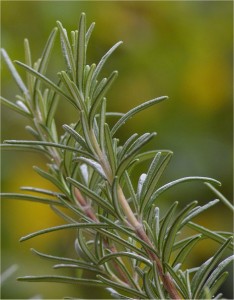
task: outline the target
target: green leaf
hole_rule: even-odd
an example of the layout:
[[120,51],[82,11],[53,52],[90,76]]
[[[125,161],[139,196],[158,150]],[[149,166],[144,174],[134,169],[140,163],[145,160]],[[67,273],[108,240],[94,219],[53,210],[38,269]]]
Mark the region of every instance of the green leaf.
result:
[[95,266],[98,262],[98,260],[95,256],[90,250],[87,245],[87,242],[84,237],[82,233],[82,230],[78,230],[77,238],[76,241],[81,250],[84,254],[86,257],[85,261],[93,263]]
[[40,111],[40,119],[42,124],[44,125],[46,118],[47,113],[46,106],[47,99],[42,94],[41,90],[37,90],[35,94],[35,97],[37,97],[37,102],[36,106],[37,106],[36,110],[39,111]]
[[38,167],[36,166],[34,166],[33,169],[42,177],[53,183],[56,187],[58,187],[60,191],[62,191],[66,196],[68,193],[67,189],[62,183],[62,182],[58,181],[60,180],[56,178],[52,175],[51,174],[44,171]]
[[28,240],[37,236],[53,232],[61,230],[70,229],[78,229],[83,228],[87,229],[90,228],[95,230],[98,228],[110,228],[110,227],[109,223],[108,225],[104,223],[77,223],[73,224],[69,224],[61,225],[53,227],[48,228],[34,232],[25,236],[20,239],[20,243],[21,242]]
[[64,206],[70,210],[70,211],[75,213],[80,218],[83,220],[84,220],[89,223],[91,221],[92,221],[90,218],[85,215],[81,209],[77,207],[77,204],[74,200],[75,204],[75,205],[70,203],[62,197],[59,195],[57,195],[58,198]]
[[116,214],[115,212],[109,203],[107,202],[96,193],[91,190],[90,189],[79,182],[73,179],[68,177],[67,180],[69,182],[76,187],[81,191],[88,197],[94,201],[101,207],[106,211],[110,213],[115,216]]
[[149,134],[151,133],[145,133],[135,140],[132,144],[128,149],[127,154],[126,152],[126,156],[136,152],[139,148],[147,142],[149,137],[152,135],[152,136],[156,136],[156,134],[154,131],[153,133]]
[[23,200],[42,203],[44,204],[57,205],[64,206],[59,201],[52,199],[35,196],[31,195],[15,193],[2,193],[0,194],[2,199],[8,199],[19,200]]
[[[57,33],[57,28],[54,28],[51,33],[46,44],[42,54],[39,66],[38,71],[40,74],[45,74],[49,61],[54,44]],[[38,89],[38,86],[36,82],[35,81],[35,86],[34,88],[35,90]]]
[[114,288],[106,288],[107,291],[111,293],[109,294],[115,299],[127,299],[132,300],[132,298],[130,298],[121,294],[113,289]]
[[17,61],[14,62],[20,66],[25,69],[32,74],[37,78],[41,80],[49,87],[57,93],[62,96],[66,98],[72,105],[76,107],[76,106],[72,98],[71,98],[60,88],[54,83],[46,77],[45,76],[41,74],[37,71],[30,67],[26,65],[21,62]]
[[36,140],[40,140],[40,136],[36,130],[30,126],[26,125],[28,126],[25,126],[25,128]]
[[120,220],[124,220],[124,215],[121,208],[119,203],[118,192],[119,182],[118,177],[115,177],[112,184],[112,200],[113,206]]
[[229,264],[234,260],[234,255],[232,255],[221,262],[217,267],[209,276],[207,280],[204,285],[204,286],[209,288],[215,284],[215,282],[220,275],[228,265]]
[[[128,237],[129,237],[137,242],[142,246],[143,246],[148,249],[152,252],[156,254],[158,257],[158,254],[155,249],[151,248],[153,247],[151,246],[145,242],[140,238],[135,235],[135,234],[131,232],[129,228],[125,229],[122,224],[122,226],[118,226],[118,225],[107,218],[101,215],[99,215],[99,217],[100,219],[105,221],[108,225],[109,224],[115,229],[124,234]],[[144,255],[146,254],[140,250],[139,254]],[[140,249],[137,249],[135,246],[135,251],[138,252],[136,251]],[[131,247],[130,249],[132,249]],[[128,247],[129,249],[129,246]]]
[[186,177],[178,179],[174,181],[168,183],[164,185],[155,191],[152,196],[150,200],[149,201],[149,205],[153,205],[154,202],[159,196],[160,195],[172,187],[173,187],[178,184],[185,182],[196,181],[200,181],[205,182],[205,181],[214,183],[220,185],[222,184],[218,181],[214,179],[206,177],[190,176],[192,177]]
[[95,152],[90,136],[91,135],[89,126],[88,121],[86,115],[84,111],[81,111],[80,114],[80,118],[82,126],[84,137],[87,144],[91,152],[94,154]]
[[65,195],[58,192],[55,192],[50,190],[44,189],[33,187],[21,186],[23,187],[20,187],[21,190],[34,192],[35,193],[39,193],[49,195],[55,197],[57,197],[59,195],[65,197]]
[[114,258],[119,257],[128,257],[132,259],[136,259],[138,261],[143,263],[148,266],[152,267],[152,264],[150,260],[140,255],[131,252],[127,252],[123,251],[121,252],[117,252],[106,255],[99,260],[98,263],[100,265],[105,263]]
[[170,274],[172,278],[176,284],[177,288],[179,291],[183,298],[184,299],[189,299],[189,298],[186,287],[181,279],[173,269],[174,268],[171,268],[166,262],[164,265],[166,269]]
[[146,175],[145,179],[142,184],[142,190],[141,188],[140,198],[144,198],[144,197],[146,194],[148,189],[154,178],[157,173],[158,165],[161,157],[161,153],[159,151],[155,156],[150,166]]
[[158,248],[159,235],[160,229],[160,211],[159,207],[155,207],[154,213],[153,226],[152,225],[154,239],[156,247]]
[[188,270],[186,270],[185,273],[185,283],[187,290],[189,300],[190,299],[192,299],[191,285],[190,280],[190,275]]
[[135,133],[131,136],[130,136],[124,144],[119,154],[119,159],[123,159],[122,158],[126,153],[127,149],[130,147],[131,143],[135,140],[138,135],[139,134]]
[[153,269],[154,281],[156,288],[157,294],[159,295],[159,299],[166,299],[165,289],[164,288],[161,282],[161,280],[159,276],[159,272],[158,271],[156,262],[153,262]]
[[193,297],[195,293],[194,292],[196,289],[197,288],[199,287],[199,289],[199,293],[201,289],[202,291],[202,286],[201,284],[200,288],[199,285],[201,280],[203,279],[203,282],[201,283],[203,284],[206,279],[206,278],[202,278],[207,266],[209,266],[212,260],[212,257],[211,257],[203,263],[198,269],[194,275],[191,284],[192,291],[192,295]]
[[[78,165],[74,164],[73,160],[74,156],[74,152],[68,151],[65,150],[63,156],[63,163],[65,170],[66,177],[67,176],[72,176],[73,171],[75,171],[78,167]],[[75,147],[79,149],[81,149],[81,147],[80,145],[76,145],[76,141],[73,137],[66,129],[66,126],[68,125],[63,125],[63,130],[64,128],[66,132],[63,136],[64,138],[62,141],[60,138],[60,143],[64,144],[67,146],[71,147]],[[79,120],[76,124],[72,124],[73,128],[72,129],[76,132],[78,132],[80,129],[80,123]],[[86,152],[89,153],[89,151]]]
[[[51,33],[46,44],[41,57],[39,65],[37,71],[42,76],[45,74],[49,61],[53,47],[57,33],[57,28],[54,28]],[[34,82],[34,87],[33,104],[35,108],[36,106],[36,102],[35,104],[36,98],[36,93],[39,89],[40,85],[39,77],[36,77],[35,84]],[[32,69],[30,65],[29,67],[31,69]],[[22,63],[21,66],[23,66]],[[20,65],[19,62],[18,64]]]
[[183,247],[177,255],[172,265],[174,267],[178,264],[182,264],[188,255],[189,253],[195,245],[201,238],[201,235],[190,238],[189,240]]
[[107,78],[103,78],[99,83],[97,82],[94,92],[92,96],[92,101],[93,103],[95,98],[96,99],[98,95],[102,90],[104,87],[107,81]]
[[[26,64],[32,67],[32,64],[31,53],[28,39],[24,39],[24,44],[25,60]],[[29,93],[32,97],[33,94],[34,84],[34,79],[31,74],[27,73],[26,76],[27,81],[27,85]]]
[[10,58],[5,50],[5,49],[2,48],[1,51],[2,56],[4,60],[7,65],[8,68],[11,73],[11,74],[19,88],[23,94],[28,95],[28,91],[27,88],[21,78],[19,74],[15,68]]
[[[221,244],[227,241],[227,238],[226,238],[218,233],[214,231],[212,231],[202,226],[197,224],[190,221],[186,225],[191,228],[195,230],[200,233],[201,233],[205,236]],[[227,247],[231,250],[233,250],[233,243],[232,243]],[[230,238],[232,235],[232,233],[230,233]]]
[[197,205],[197,201],[194,201],[186,206],[178,215],[175,220],[172,224],[169,230],[165,241],[163,245],[162,258],[164,260],[162,261],[167,263],[169,261],[173,246],[176,236],[177,233],[186,215]]
[[161,149],[163,150],[154,150],[148,151],[141,153],[136,156],[136,159],[139,159],[139,162],[142,162],[149,159],[154,158],[157,153],[159,152],[163,155],[165,155],[169,154],[173,155],[173,152],[169,150],[165,150]]
[[157,134],[154,133],[149,133],[145,134],[139,138],[138,138],[137,142],[132,148],[125,156],[120,163],[118,167],[116,172],[116,176],[117,176],[120,178],[123,173],[128,167],[131,162],[135,157],[136,152],[137,152],[147,143]]
[[102,281],[90,279],[85,279],[81,278],[64,276],[48,275],[43,275],[41,276],[30,276],[18,277],[17,279],[18,281],[35,282],[52,282],[63,283],[76,284],[87,285],[98,286],[102,286],[104,285]]
[[128,171],[126,171],[124,172],[125,182],[127,187],[130,193],[131,199],[132,203],[133,201],[134,207],[136,212],[138,212],[139,207],[136,195],[130,178]]
[[213,295],[219,290],[221,286],[226,280],[229,274],[228,272],[225,272],[221,274],[214,283],[211,287],[210,289],[210,293],[213,299]]
[[92,33],[95,26],[95,22],[92,22],[86,33],[86,48],[87,48],[89,41],[90,38]]
[[97,78],[105,63],[110,56],[119,45],[122,44],[122,41],[121,41],[117,43],[102,57],[102,58],[98,64],[93,74],[92,78],[91,91],[90,90],[91,94],[90,93],[91,97],[94,91],[95,86]]
[[232,239],[228,239],[215,254],[211,259],[210,259],[203,265],[204,267],[198,270],[193,278],[192,282],[192,286],[193,298],[195,298],[196,299],[199,294],[200,293],[208,275],[210,272],[214,267],[218,261],[220,259],[230,243]]
[[60,32],[60,38],[62,51],[65,61],[68,71],[72,74],[72,78],[74,82],[76,79],[76,68],[74,59],[71,46],[68,38],[66,29],[64,29],[61,22],[59,21],[56,22]]
[[20,107],[12,102],[1,96],[0,95],[0,99],[3,104],[9,108],[26,117],[31,119],[31,114],[30,112],[25,110],[26,109],[22,109],[22,107]]
[[106,150],[108,154],[109,161],[111,166],[112,172],[114,174],[116,170],[117,163],[116,154],[114,148],[114,143],[111,136],[110,130],[108,124],[105,123],[104,126],[104,134],[106,146]]
[[116,267],[118,264],[118,268],[120,268],[122,272],[121,278],[122,276],[124,280],[124,281],[128,283],[129,286],[136,289],[137,291],[139,288],[139,287],[136,283],[133,277],[132,276],[132,275],[128,269],[125,263],[123,262],[122,262],[121,258],[117,258],[114,260],[115,262]]
[[193,210],[183,221],[181,224],[181,227],[193,218],[204,211],[218,203],[220,201],[217,199],[212,201],[211,201],[201,207],[198,207]]
[[106,98],[104,98],[102,102],[100,115],[99,116],[98,124],[99,132],[99,140],[100,148],[104,154],[105,150],[105,136],[104,127],[106,119]]
[[92,64],[88,73],[85,84],[84,93],[84,98],[86,99],[90,98],[90,92],[92,81],[93,74],[96,68],[96,64]]
[[152,288],[152,284],[149,278],[149,274],[148,273],[144,273],[143,276],[143,283],[144,289],[149,299],[157,299],[158,297],[157,293],[156,295]]
[[81,269],[93,272],[98,273],[105,275],[105,272],[101,271],[100,269],[96,268],[92,265],[82,266],[78,264],[57,264],[52,267],[55,269],[67,268],[76,269]]
[[70,34],[71,34],[71,44],[73,56],[75,60],[75,66],[77,62],[78,43],[78,30],[72,30]]
[[110,287],[112,287],[117,288],[117,289],[125,292],[129,294],[127,295],[133,295],[131,296],[137,297],[141,299],[147,299],[147,296],[144,294],[140,292],[135,289],[133,289],[129,287],[123,285],[110,280],[100,275],[97,275],[97,278],[101,280],[104,284]]
[[89,116],[89,122],[91,128],[95,115],[97,112],[98,107],[100,106],[101,102],[109,89],[118,75],[118,72],[116,71],[114,71],[107,80],[104,86],[99,93],[96,98],[95,98],[90,111]]
[[66,73],[67,72],[62,71],[60,74],[61,79],[65,85],[71,96],[71,99],[74,99],[74,103],[79,110],[83,110],[86,111],[85,105],[84,104],[84,100],[83,96],[73,81],[72,82]]
[[[142,213],[145,209],[145,214],[150,208],[149,201],[152,196],[153,193],[157,184],[163,173],[169,163],[171,159],[172,155],[171,153],[168,153],[157,168],[154,168],[151,180],[148,186],[147,185],[147,190],[144,197],[141,200],[141,211]],[[155,162],[156,165],[157,161],[157,159]],[[156,166],[157,165],[153,166],[156,167]]]
[[[81,155],[85,155],[93,159],[94,157],[89,154],[88,152],[72,147],[67,146],[62,144],[50,142],[38,141],[19,140],[5,140],[4,143],[9,144],[9,146],[15,145],[30,146],[29,150],[30,148],[31,150],[31,145],[35,145],[42,146],[58,148],[69,151],[75,152],[81,154]],[[43,150],[43,148],[40,149]],[[44,152],[46,152],[45,149]],[[36,147],[32,148],[33,149]]]
[[107,237],[119,244],[127,248],[128,249],[130,249],[139,254],[144,256],[145,254],[146,253],[139,248],[135,246],[131,243],[126,240],[127,239],[122,238],[118,235],[107,230],[103,229],[97,229],[97,231],[103,234]]
[[84,149],[89,150],[89,148],[87,146],[85,141],[81,135],[71,127],[65,124],[65,125],[62,126],[66,131],[67,132],[77,141],[79,145],[83,147]]
[[162,96],[148,101],[132,109],[125,114],[113,127],[111,131],[112,133],[112,135],[114,135],[118,129],[126,123],[126,121],[133,117],[135,114],[151,106],[164,100],[168,99],[168,97],[166,96]]
[[89,264],[86,262],[75,259],[64,257],[56,256],[43,253],[36,250],[32,248],[30,250],[35,254],[42,258],[44,258],[50,260],[55,260],[60,262],[75,263],[76,265],[80,265],[81,267],[86,266],[95,267],[91,264]]
[[233,211],[234,211],[234,207],[225,196],[221,193],[214,187],[208,182],[205,182],[205,185],[209,187],[215,194],[227,207]]
[[[54,121],[54,116],[58,105],[59,99],[59,94],[57,94],[53,91],[54,94],[53,95],[51,98],[50,104],[48,106],[48,111],[46,119],[46,126],[49,128],[51,128]],[[61,80],[60,80],[57,85],[59,87],[60,87],[62,83]]]
[[85,157],[78,157],[73,160],[75,161],[79,161],[80,163],[80,161],[88,165],[93,168],[96,172],[106,180],[106,175],[101,165],[96,161],[92,159],[89,159]]
[[33,152],[33,151],[41,153],[45,155],[50,159],[51,159],[51,157],[48,151],[39,146],[37,148],[37,146],[21,144],[13,145],[15,144],[1,144],[1,149],[4,150],[13,150],[28,151]]
[[77,73],[77,81],[76,81],[79,87],[80,91],[82,91],[83,90],[84,70],[86,62],[86,17],[85,13],[82,13],[80,18],[78,36],[78,44],[77,63],[77,69],[76,67]]
[[172,216],[174,215],[175,211],[176,207],[177,208],[178,203],[177,201],[172,204],[172,205],[168,210],[163,220],[160,230],[158,240],[158,247],[159,253],[163,254],[162,253],[162,249],[164,242],[164,241],[166,238],[166,236],[169,225],[172,221]]

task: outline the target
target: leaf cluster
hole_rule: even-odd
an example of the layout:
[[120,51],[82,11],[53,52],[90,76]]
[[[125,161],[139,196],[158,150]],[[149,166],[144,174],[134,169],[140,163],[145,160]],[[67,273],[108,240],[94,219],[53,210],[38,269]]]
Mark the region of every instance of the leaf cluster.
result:
[[[50,205],[51,209],[64,220],[65,224],[31,233],[20,239],[24,241],[49,232],[72,229],[75,233],[74,246],[77,256],[73,258],[61,257],[32,250],[34,254],[55,262],[54,268],[78,269],[80,276],[74,277],[49,275],[20,277],[19,281],[47,281],[102,286],[108,290],[111,297],[121,299],[215,299],[222,297],[217,292],[227,276],[226,267],[232,260],[233,256],[223,259],[225,252],[233,246],[231,233],[226,232],[212,231],[193,222],[194,218],[219,202],[218,198],[200,207],[196,200],[183,208],[176,200],[164,215],[158,205],[158,199],[169,189],[179,184],[191,181],[199,181],[206,184],[229,208],[234,209],[226,198],[214,187],[221,184],[212,178],[192,176],[178,179],[161,186],[160,179],[171,159],[173,153],[168,150],[159,150],[143,151],[143,147],[155,137],[156,133],[133,134],[123,144],[116,136],[117,131],[134,115],[168,98],[164,96],[150,100],[132,109],[126,113],[106,112],[107,93],[117,77],[118,72],[114,71],[106,78],[101,78],[102,70],[112,53],[120,46],[121,42],[116,43],[100,60],[97,64],[87,64],[87,49],[94,26],[94,22],[86,29],[86,16],[82,13],[78,29],[68,34],[61,22],[57,22],[57,27],[52,30],[40,59],[32,63],[30,46],[28,40],[24,40],[25,62],[14,62],[26,71],[26,82],[23,81],[5,50],[1,49],[2,56],[22,94],[16,96],[16,101],[11,101],[1,97],[2,103],[28,119],[30,124],[25,128],[32,136],[33,140],[6,140],[2,145],[2,150],[27,150],[40,152],[49,159],[46,170],[34,166],[35,172],[52,183],[56,187],[55,192],[35,187],[22,187],[22,191],[35,193],[2,193],[2,199],[15,199],[39,202]],[[216,241],[220,246],[215,255],[198,267],[184,270],[184,262],[195,245],[200,241],[207,238]],[[55,113],[59,101],[68,101],[78,113],[76,123],[63,125],[64,134],[59,137],[56,125]],[[57,74],[58,79],[56,83],[49,79],[46,74],[55,39],[60,34],[61,50],[66,68]],[[131,175],[141,162],[150,160],[148,171],[140,176],[137,186],[133,184]],[[196,233],[185,238],[182,233],[185,228],[192,228]],[[81,275],[87,270],[95,274],[96,279],[86,279]],[[111,128],[108,122],[109,116],[116,121]]]

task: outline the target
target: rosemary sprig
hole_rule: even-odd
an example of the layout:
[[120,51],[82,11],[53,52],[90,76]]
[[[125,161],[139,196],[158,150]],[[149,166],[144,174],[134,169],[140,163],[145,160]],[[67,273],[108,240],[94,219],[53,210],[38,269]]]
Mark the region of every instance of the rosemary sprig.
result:
[[[233,208],[226,198],[219,193],[213,185],[221,185],[218,181],[211,178],[193,176],[178,179],[161,186],[157,183],[171,159],[173,153],[168,150],[154,150],[145,152],[141,149],[155,137],[156,133],[146,133],[140,136],[133,134],[122,146],[115,136],[119,128],[137,113],[169,98],[165,95],[148,101],[123,114],[106,112],[107,94],[118,75],[118,71],[113,71],[108,78],[100,78],[101,71],[112,54],[123,42],[118,42],[102,57],[99,63],[87,64],[87,57],[86,53],[90,37],[94,27],[93,22],[86,32],[86,18],[84,12],[80,19],[78,30],[72,31],[70,37],[60,21],[49,37],[40,60],[32,64],[29,42],[25,39],[25,63],[16,61],[17,65],[26,71],[28,80],[24,83],[5,50],[1,50],[2,56],[20,89],[20,101],[14,103],[2,97],[2,103],[29,119],[30,124],[27,128],[35,140],[6,140],[2,146],[3,150],[13,149],[39,151],[49,159],[48,171],[33,167],[37,173],[53,183],[60,192],[54,192],[32,187],[23,188],[23,190],[35,192],[41,196],[11,193],[3,193],[1,198],[34,201],[50,205],[54,212],[64,219],[68,224],[45,229],[26,235],[22,241],[53,231],[75,229],[77,233],[75,241],[76,259],[64,258],[34,251],[40,257],[59,261],[55,268],[77,268],[89,270],[96,273],[96,280],[63,276],[44,275],[20,277],[19,281],[44,281],[94,285],[106,287],[111,296],[126,299],[161,299],[165,298],[176,299],[210,299],[215,297],[218,288],[226,278],[225,268],[232,258],[227,258],[217,266],[225,250],[231,247],[230,233],[215,232],[190,221],[219,201],[215,200],[200,207],[196,201],[189,204],[183,209],[178,209],[179,203],[175,202],[163,217],[156,201],[162,193],[178,184],[190,181],[201,181],[214,191],[229,208]],[[210,238],[222,245],[216,254],[193,273],[193,269],[183,271],[182,264],[194,245],[204,238]],[[58,83],[53,82],[45,75],[57,33],[59,31],[62,54],[67,68],[58,73]],[[69,101],[77,112],[78,117],[75,124],[63,124],[64,134],[58,137],[56,125],[55,114],[59,99],[63,101]],[[147,173],[141,175],[137,187],[132,183],[131,172],[137,167],[138,163],[147,159],[152,160]],[[184,239],[180,237],[181,230],[188,225],[200,233]],[[108,116],[119,118],[111,129],[107,121]],[[66,208],[68,213],[60,210],[61,206]],[[74,218],[70,216],[69,212],[73,212]]]

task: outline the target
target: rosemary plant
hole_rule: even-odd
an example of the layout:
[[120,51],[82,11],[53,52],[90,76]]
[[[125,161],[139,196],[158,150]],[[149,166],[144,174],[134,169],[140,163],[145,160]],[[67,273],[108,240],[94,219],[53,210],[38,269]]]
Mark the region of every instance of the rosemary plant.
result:
[[[26,83],[22,80],[15,67],[4,49],[1,50],[2,56],[21,92],[15,103],[1,96],[1,102],[28,119],[30,123],[25,129],[33,135],[34,140],[5,140],[2,146],[3,150],[14,149],[38,151],[48,158],[47,170],[34,166],[36,173],[54,184],[55,191],[46,190],[35,187],[24,187],[23,190],[34,192],[34,194],[18,193],[2,193],[2,199],[19,199],[49,204],[53,211],[65,220],[66,224],[31,233],[21,238],[20,242],[54,231],[74,229],[76,233],[74,245],[77,254],[76,258],[59,257],[55,255],[42,253],[32,249],[38,256],[56,261],[54,268],[75,268],[94,272],[96,279],[89,279],[77,277],[47,275],[19,277],[19,281],[37,281],[61,282],[102,286],[107,289],[113,298],[130,299],[219,299],[222,295],[217,292],[227,276],[225,268],[232,260],[232,256],[223,259],[224,252],[233,248],[231,233],[209,230],[192,221],[194,217],[218,203],[218,199],[201,206],[195,201],[182,208],[177,209],[179,203],[175,201],[163,216],[157,200],[165,192],[178,184],[190,181],[199,181],[207,184],[222,202],[232,209],[232,205],[215,189],[220,183],[212,178],[200,177],[184,177],[159,187],[158,182],[172,156],[172,152],[167,150],[153,150],[145,152],[141,149],[155,137],[155,133],[132,134],[123,145],[116,136],[118,131],[131,117],[143,110],[167,99],[166,95],[146,102],[125,113],[106,112],[106,95],[118,75],[118,71],[113,71],[108,78],[100,78],[100,73],[111,54],[120,46],[121,42],[116,43],[102,58],[98,64],[86,64],[86,53],[91,34],[94,28],[94,22],[86,31],[86,16],[82,13],[79,24],[79,29],[71,32],[70,37],[59,20],[50,35],[40,59],[32,64],[29,42],[24,40],[25,62],[14,62],[27,72]],[[200,266],[184,270],[183,265],[185,259],[196,244],[206,237],[220,244],[218,251]],[[67,69],[58,73],[58,82],[55,83],[45,76],[57,32],[60,36],[62,53]],[[58,136],[55,118],[55,113],[59,101],[69,101],[77,112],[77,121],[72,125],[63,124],[64,135]],[[148,171],[140,176],[137,186],[133,185],[131,173],[144,160],[151,160]],[[185,238],[180,234],[184,227],[192,228],[197,233]],[[108,117],[113,117],[116,121],[111,128],[108,123]]]

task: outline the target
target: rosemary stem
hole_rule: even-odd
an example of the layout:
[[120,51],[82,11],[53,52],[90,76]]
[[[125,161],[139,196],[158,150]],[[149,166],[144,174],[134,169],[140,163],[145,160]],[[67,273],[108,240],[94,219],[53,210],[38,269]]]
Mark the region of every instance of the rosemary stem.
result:
[[[138,236],[139,237],[150,246],[153,247],[153,246],[144,229],[142,224],[138,221],[130,207],[125,197],[121,187],[119,185],[118,190],[118,195],[120,203],[125,214],[130,224],[134,227],[135,231]],[[173,281],[169,275],[170,274],[164,274],[162,264],[158,256],[150,250],[146,249],[146,251],[148,254],[151,260],[156,262],[157,267],[159,274],[160,277],[164,285],[164,286],[171,297],[173,299],[182,299],[180,294],[178,292]]]
[[[118,198],[123,211],[129,223],[134,229],[137,235],[146,243],[153,248],[153,246],[145,231],[141,222],[139,222],[131,208],[126,198],[120,185],[118,185],[117,190]],[[173,281],[169,274],[164,274],[162,264],[158,256],[150,250],[146,249],[146,253],[147,252],[151,260],[156,262],[157,268],[161,279],[163,283],[165,288],[169,294],[172,299],[182,299],[180,294],[179,294]],[[91,138],[93,142],[94,148],[97,151],[97,155],[99,159],[99,163],[100,163],[103,169],[110,184],[112,183],[113,174],[112,174],[110,166],[105,154],[101,150],[100,148],[93,130],[90,130],[91,134]]]
[[[90,205],[89,206],[86,200],[81,193],[78,188],[74,188],[74,192],[75,198],[78,203],[81,207],[83,211],[86,215],[88,217],[94,222],[97,223],[99,223],[99,221],[95,213]],[[113,275],[115,274],[111,274],[112,278],[113,279],[118,282],[124,284],[128,286],[130,284],[129,280],[125,274],[119,266],[117,262],[113,261],[113,264],[117,272],[119,273],[120,279],[116,276]],[[115,245],[110,245],[108,239],[104,237],[103,242],[105,247],[111,251],[112,253],[116,253],[117,251]],[[122,264],[122,261],[119,257],[118,259]]]

